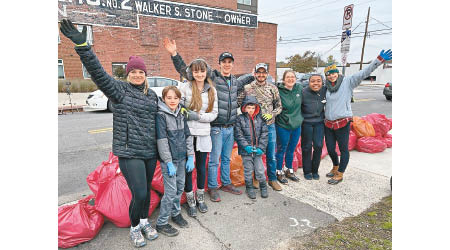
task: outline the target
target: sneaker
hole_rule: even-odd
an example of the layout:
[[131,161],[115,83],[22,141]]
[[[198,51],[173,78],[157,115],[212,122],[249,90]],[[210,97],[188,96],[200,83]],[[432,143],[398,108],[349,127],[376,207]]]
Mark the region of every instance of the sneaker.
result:
[[208,192],[210,196],[210,200],[214,202],[219,202],[221,201],[220,196],[217,190],[219,189],[216,188],[212,188],[208,189]]
[[156,240],[154,239],[158,238],[158,234],[156,230],[152,227],[151,227],[150,223],[148,223],[143,226],[142,225],[141,232],[142,232],[144,237],[149,240]]
[[234,186],[233,184],[229,184],[229,185],[222,186],[221,190],[225,192],[227,192],[237,195],[241,195],[242,193],[242,191],[241,191],[235,187]]
[[188,222],[182,217],[181,213],[176,216],[172,217],[172,221],[180,227],[182,228],[186,228],[189,227]]
[[169,237],[173,237],[178,235],[179,233],[179,231],[175,228],[170,225],[171,224],[168,224],[164,225],[156,225],[155,230],[156,228],[157,232],[165,235]]
[[135,248],[136,247],[142,247],[146,245],[146,242],[144,237],[141,232],[141,228],[139,227],[135,229],[130,228],[130,238]]
[[308,174],[304,174],[304,178],[307,180],[312,180],[313,179],[313,175],[310,173]]
[[319,180],[320,178],[319,174],[317,173],[312,173],[312,176],[314,180]]

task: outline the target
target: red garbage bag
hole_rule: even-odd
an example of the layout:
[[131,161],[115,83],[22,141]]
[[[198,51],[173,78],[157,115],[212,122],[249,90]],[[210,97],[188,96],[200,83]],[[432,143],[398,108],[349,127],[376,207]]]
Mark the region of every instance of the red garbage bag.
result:
[[380,137],[385,135],[390,130],[391,124],[391,123],[387,117],[383,114],[372,113],[367,115],[361,118],[371,123],[375,131],[375,136],[376,136]]
[[348,146],[348,150],[350,151],[354,149],[356,147],[357,137],[355,132],[351,130],[350,130]]
[[390,134],[385,134],[383,138],[383,139],[387,146],[387,148],[391,148],[392,146],[392,135]]
[[[297,158],[298,162],[298,168],[302,168],[302,156],[303,158],[302,153],[301,144],[299,143],[296,148],[295,153],[294,151],[294,156]],[[294,171],[296,171],[295,169]]]
[[92,172],[87,176],[86,180],[89,187],[94,194],[97,195],[98,188],[99,184],[107,181],[114,177],[117,170],[119,168],[118,157],[116,156],[111,152],[110,151],[108,160],[103,162]]
[[383,139],[378,137],[362,137],[357,140],[356,149],[357,151],[370,153],[374,153],[381,152],[385,150],[387,146]]
[[150,217],[153,212],[158,206],[161,200],[161,198],[158,194],[158,193],[151,189],[150,190],[151,194],[150,195],[150,204],[148,217]]
[[234,186],[241,186],[245,184],[244,171],[243,162],[241,157],[238,153],[238,148],[236,147],[237,148],[233,148],[230,159],[230,177],[231,181]]
[[157,163],[152,181],[152,186],[151,184],[152,189],[156,191],[160,194],[163,195],[164,193],[164,183],[160,165],[160,163],[158,160]]
[[358,138],[361,137],[368,137],[375,136],[375,131],[371,123],[357,116],[354,116],[353,119],[353,130],[356,134]]
[[328,156],[328,152],[325,141],[324,141],[322,149],[321,159],[323,159],[327,154]]
[[58,208],[58,247],[63,248],[69,248],[92,239],[97,235],[104,223],[104,218],[93,206],[87,203],[95,196],[91,195],[78,201],[78,203],[70,205],[62,206]]

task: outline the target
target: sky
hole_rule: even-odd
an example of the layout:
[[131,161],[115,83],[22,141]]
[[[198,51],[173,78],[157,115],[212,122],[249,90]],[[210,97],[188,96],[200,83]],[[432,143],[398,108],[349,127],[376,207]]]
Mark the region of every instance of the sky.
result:
[[[286,57],[298,54],[302,54],[308,50],[318,53],[324,61],[331,54],[337,62],[341,63],[341,52],[340,37],[342,30],[344,7],[353,3],[352,36],[350,42],[350,50],[347,56],[347,63],[359,62],[361,58],[363,39],[368,10],[370,8],[368,31],[373,31],[371,36],[366,38],[364,57],[363,62],[370,61],[378,55],[382,49],[388,50],[392,47],[392,0],[324,0],[279,0],[275,1],[271,0],[258,0],[258,21],[274,23],[278,24],[277,35],[277,39],[281,38],[283,42],[277,41],[277,61],[287,61]],[[312,40],[324,39],[324,37],[330,40],[314,41],[307,41]],[[293,41],[286,40],[298,39]]]

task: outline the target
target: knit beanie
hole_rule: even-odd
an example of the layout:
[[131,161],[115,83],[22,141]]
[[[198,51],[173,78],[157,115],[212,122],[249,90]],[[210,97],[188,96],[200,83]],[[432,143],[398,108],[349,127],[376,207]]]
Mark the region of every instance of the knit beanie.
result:
[[141,57],[137,56],[130,56],[129,60],[126,66],[126,74],[127,76],[129,72],[135,69],[139,69],[144,71],[147,76],[147,72],[146,67],[144,61]]
[[325,68],[324,71],[325,75],[327,76],[331,74],[332,73],[339,73],[339,70],[337,68],[335,63],[328,63]]

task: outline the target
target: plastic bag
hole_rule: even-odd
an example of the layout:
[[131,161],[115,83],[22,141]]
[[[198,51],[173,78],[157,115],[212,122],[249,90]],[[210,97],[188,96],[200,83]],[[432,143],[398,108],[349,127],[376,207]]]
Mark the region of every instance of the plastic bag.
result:
[[348,150],[350,151],[354,149],[356,147],[357,137],[355,132],[351,130],[349,135]]
[[392,146],[392,136],[391,134],[387,134],[385,135],[384,135],[383,139],[387,146],[387,148],[391,148]]
[[158,207],[161,200],[161,198],[158,194],[158,193],[151,189],[150,190],[151,194],[150,195],[150,205],[149,210],[148,217],[150,217],[154,210]]
[[236,147],[237,148],[233,148],[232,153],[230,159],[230,177],[231,181],[234,186],[241,186],[245,184],[244,171],[243,162],[241,157],[238,153],[238,148]]
[[371,123],[375,131],[375,136],[381,137],[388,133],[391,127],[391,123],[386,116],[382,114],[372,113],[361,118]]
[[89,200],[95,196],[91,195],[79,201],[77,203],[72,205],[62,206],[58,208],[58,247],[63,248],[69,248],[92,239],[97,235],[104,223],[104,218],[94,207],[88,204]]
[[354,116],[353,119],[353,130],[356,134],[358,138],[361,137],[370,137],[375,136],[375,131],[371,123],[357,116]]
[[153,190],[157,191],[159,194],[163,195],[164,193],[164,183],[160,165],[160,163],[158,160],[157,163],[153,177],[151,186]]
[[[297,158],[298,162],[298,168],[302,168],[302,156],[303,158],[302,154],[301,143],[299,143],[296,148],[294,152],[294,156]],[[296,171],[295,168],[294,171]]]
[[98,188],[99,184],[107,181],[114,177],[118,168],[119,168],[118,157],[114,155],[110,151],[108,160],[103,162],[92,172],[87,176],[86,180],[89,187],[94,194],[97,195]]
[[356,149],[357,151],[369,153],[376,153],[381,152],[385,150],[387,146],[383,139],[379,137],[362,137],[357,140]]

